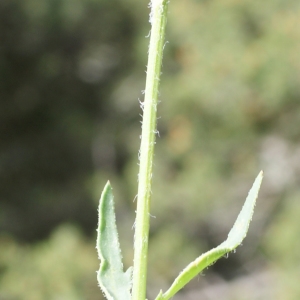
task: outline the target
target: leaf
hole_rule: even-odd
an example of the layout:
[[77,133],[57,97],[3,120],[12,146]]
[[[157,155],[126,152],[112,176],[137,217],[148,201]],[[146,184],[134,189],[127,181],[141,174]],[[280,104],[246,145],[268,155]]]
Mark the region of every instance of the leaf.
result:
[[119,242],[115,217],[114,204],[112,190],[109,180],[104,188],[100,199],[99,208],[99,214],[97,243],[96,247],[98,252],[99,259],[101,260],[100,264],[100,268],[97,274],[98,282],[103,292],[108,300],[131,300],[131,293],[130,293],[132,281],[132,268],[129,268],[124,274],[123,269],[121,251]]
[[237,219],[228,235],[228,239],[218,246],[203,254],[190,264],[180,273],[171,286],[165,293],[160,292],[155,300],[166,300],[171,298],[191,280],[196,276],[204,269],[211,265],[217,260],[236,248],[241,244],[247,233],[251,219],[252,219],[254,208],[260,187],[262,181],[263,175],[262,170],[257,177],[248,195],[244,205]]

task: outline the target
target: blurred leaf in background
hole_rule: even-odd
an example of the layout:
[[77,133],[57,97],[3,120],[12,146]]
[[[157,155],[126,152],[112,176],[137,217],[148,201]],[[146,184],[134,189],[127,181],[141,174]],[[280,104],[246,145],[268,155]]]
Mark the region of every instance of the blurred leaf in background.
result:
[[2,276],[0,286],[0,299],[68,299],[72,300],[91,299],[100,299],[100,295],[96,280],[95,271],[95,267],[98,263],[98,259],[94,252],[94,248],[82,235],[76,228],[69,225],[65,225],[56,229],[46,242],[39,243],[33,246],[29,245],[22,245],[15,243],[12,239],[7,236],[1,236],[0,241],[1,242],[0,261]]

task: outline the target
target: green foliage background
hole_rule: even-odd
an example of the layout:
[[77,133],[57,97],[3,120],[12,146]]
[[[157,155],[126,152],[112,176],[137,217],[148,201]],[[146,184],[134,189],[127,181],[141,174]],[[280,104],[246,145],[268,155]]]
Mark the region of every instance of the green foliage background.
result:
[[[225,239],[255,177],[262,168],[266,173],[249,234],[242,247],[229,260],[223,259],[187,287],[176,299],[288,299],[295,300],[300,298],[299,277],[300,150],[300,50],[299,1],[289,0],[242,1],[238,0],[171,0],[161,86],[158,127],[153,186],[148,299],[152,299],[160,288],[165,288],[185,265],[197,256]],[[149,27],[147,2],[130,0],[1,0],[0,5],[0,270],[0,299],[101,299],[95,272],[98,267],[95,245],[98,199],[105,183],[109,178],[114,189],[121,242],[126,267],[132,264],[132,241],[138,166],[137,162],[141,119],[138,98],[142,101]]]

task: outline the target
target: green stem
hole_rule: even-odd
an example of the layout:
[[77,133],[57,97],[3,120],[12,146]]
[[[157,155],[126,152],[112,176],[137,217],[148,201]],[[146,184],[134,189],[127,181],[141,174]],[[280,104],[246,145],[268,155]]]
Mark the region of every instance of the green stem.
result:
[[139,179],[137,205],[135,228],[134,249],[134,266],[133,277],[132,300],[142,300],[146,298],[147,261],[148,255],[149,218],[150,214],[150,205],[152,169],[156,129],[156,117],[158,90],[160,78],[162,55],[164,43],[165,28],[167,17],[167,12],[168,0],[151,0],[151,7],[150,21],[152,25],[151,32],[149,50],[145,95],[143,106],[143,117],[140,156],[140,166],[138,178]]

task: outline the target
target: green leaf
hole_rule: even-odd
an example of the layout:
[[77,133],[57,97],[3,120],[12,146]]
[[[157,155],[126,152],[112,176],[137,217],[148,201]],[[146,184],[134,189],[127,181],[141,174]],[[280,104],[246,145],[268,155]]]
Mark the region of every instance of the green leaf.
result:
[[191,280],[206,268],[212,264],[217,260],[236,248],[241,244],[247,233],[251,219],[252,219],[254,208],[260,187],[263,176],[262,170],[257,177],[248,195],[244,205],[237,219],[228,235],[227,240],[218,246],[203,254],[190,264],[180,273],[171,286],[165,293],[160,292],[155,300],[166,300],[171,298]]
[[103,292],[108,300],[131,300],[131,293],[130,293],[132,281],[132,268],[129,268],[124,274],[123,269],[122,259],[116,224],[114,207],[114,203],[111,185],[107,181],[101,196],[99,206],[99,217],[97,243],[96,247],[100,261],[100,268],[97,274],[98,282]]

